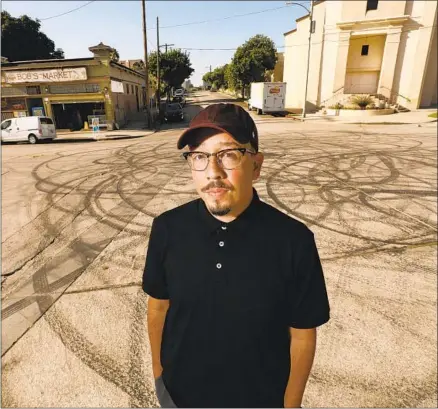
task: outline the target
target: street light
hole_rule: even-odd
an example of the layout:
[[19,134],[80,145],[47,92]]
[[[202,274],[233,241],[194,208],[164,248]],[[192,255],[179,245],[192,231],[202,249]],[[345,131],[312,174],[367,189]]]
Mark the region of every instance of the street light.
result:
[[286,2],[286,5],[295,5],[299,6],[303,8],[309,13],[310,17],[309,31],[308,44],[307,67],[306,75],[305,90],[304,96],[303,109],[302,118],[304,119],[306,116],[306,107],[307,95],[308,83],[310,63],[310,56],[311,40],[311,36],[313,29],[313,2],[314,1],[310,0],[310,4],[311,6],[310,11],[308,8],[301,4],[296,2],[290,1],[291,2]]

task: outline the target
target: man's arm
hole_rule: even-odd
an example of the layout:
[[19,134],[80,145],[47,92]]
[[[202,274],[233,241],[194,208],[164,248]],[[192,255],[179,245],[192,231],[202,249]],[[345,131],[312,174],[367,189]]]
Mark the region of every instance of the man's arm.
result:
[[160,357],[161,351],[162,336],[165,320],[169,306],[169,300],[163,300],[154,298],[149,295],[147,317],[148,325],[148,331],[151,348],[153,377],[156,379],[160,376],[163,370]]
[[300,408],[305,388],[313,363],[316,347],[316,328],[306,329],[300,329],[290,328],[291,340],[291,345],[290,349],[291,355],[291,369],[288,383],[285,394],[284,403],[285,408]]

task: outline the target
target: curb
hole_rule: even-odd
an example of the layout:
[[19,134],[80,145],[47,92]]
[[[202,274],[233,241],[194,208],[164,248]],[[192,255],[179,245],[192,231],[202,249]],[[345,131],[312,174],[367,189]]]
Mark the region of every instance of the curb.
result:
[[94,136],[90,135],[89,137],[76,137],[72,136],[68,137],[58,137],[53,140],[55,142],[66,142],[71,141],[78,142],[82,141],[87,142],[97,142],[107,140],[133,139],[138,138],[145,137],[153,134],[157,132],[157,129],[142,135],[125,135],[121,134],[117,135],[108,135]]
[[422,125],[437,122],[437,120],[430,120],[432,121],[420,122],[344,122],[347,124],[366,125]]

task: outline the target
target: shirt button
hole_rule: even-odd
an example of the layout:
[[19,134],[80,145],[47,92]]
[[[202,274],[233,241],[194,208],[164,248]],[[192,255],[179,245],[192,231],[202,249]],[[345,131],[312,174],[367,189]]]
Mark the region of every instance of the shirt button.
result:
[[221,226],[222,230],[226,230],[228,228],[225,226]]
[[219,244],[220,247],[223,247],[224,245],[224,241],[220,241]]
[[217,269],[221,269],[222,268],[222,264],[221,263],[217,263],[216,265]]

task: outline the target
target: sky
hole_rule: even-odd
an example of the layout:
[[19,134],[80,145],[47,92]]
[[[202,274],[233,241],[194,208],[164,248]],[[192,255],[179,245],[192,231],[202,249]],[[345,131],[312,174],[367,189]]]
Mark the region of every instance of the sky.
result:
[[[159,17],[160,35],[160,44],[174,44],[173,48],[187,49],[218,48],[236,48],[256,34],[264,34],[271,38],[278,48],[284,46],[284,33],[296,27],[295,20],[307,13],[301,6],[286,5],[286,1],[146,1],[146,11],[148,46],[148,51],[155,51],[157,42],[156,25],[156,18]],[[66,58],[92,57],[88,48],[101,42],[117,49],[121,59],[143,59],[142,10],[140,0],[130,1],[44,1],[6,1],[2,2],[3,9],[15,17],[25,14],[32,18],[41,19],[41,31],[54,41],[56,47],[64,50]],[[190,79],[194,85],[201,85],[203,75],[209,71],[209,67],[215,68],[231,61],[234,51],[230,50],[188,50],[194,73]],[[249,13],[258,13],[245,16],[223,19],[222,18]],[[168,27],[193,22],[203,22],[179,27]],[[309,1],[299,1],[309,8]],[[277,9],[259,13],[258,12],[270,9]],[[53,17],[66,12],[69,14]],[[76,11],[68,11],[84,6]]]

